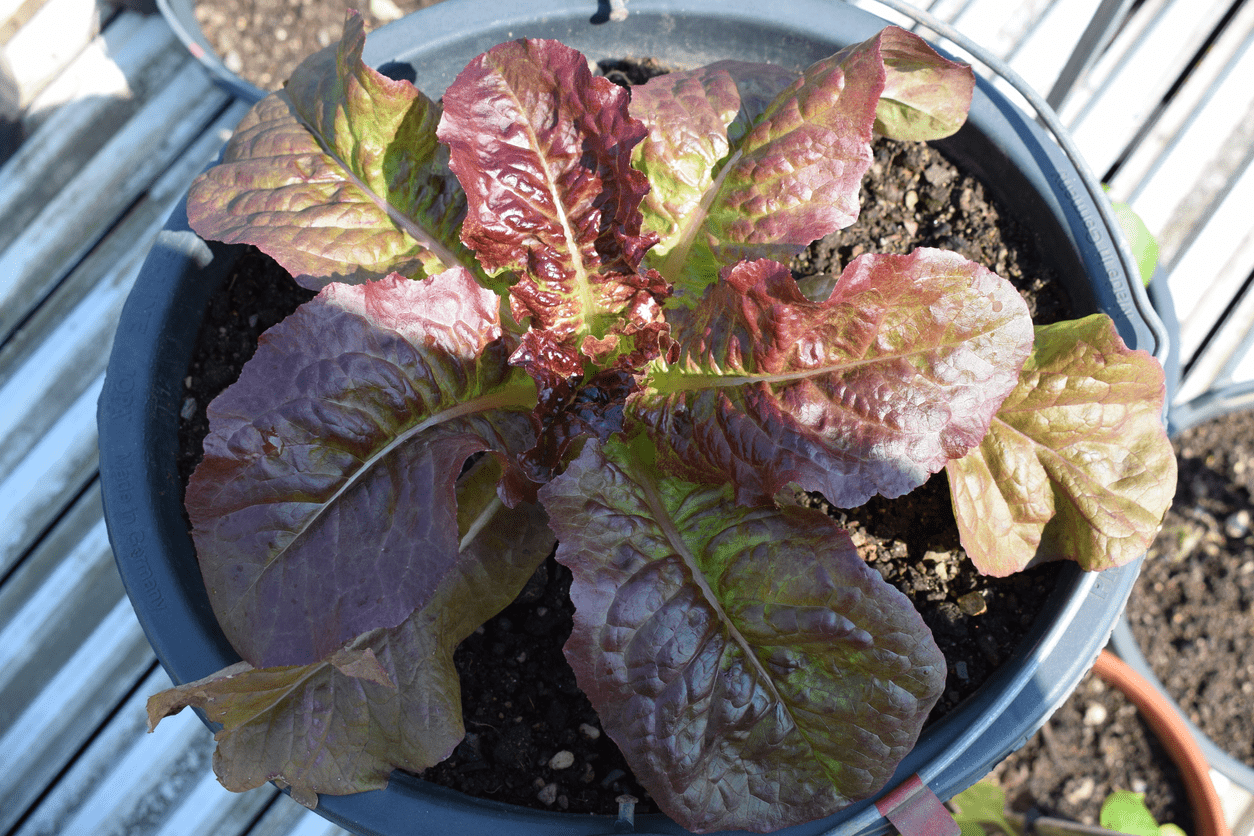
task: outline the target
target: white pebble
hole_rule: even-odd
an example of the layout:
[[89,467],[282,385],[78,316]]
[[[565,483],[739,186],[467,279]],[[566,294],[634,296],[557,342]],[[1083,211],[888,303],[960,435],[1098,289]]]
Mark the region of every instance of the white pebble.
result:
[[1095,727],[1103,725],[1107,721],[1108,713],[1105,707],[1099,703],[1091,703],[1086,708],[1083,720],[1084,725],[1091,727]]
[[555,770],[563,770],[569,768],[574,764],[575,758],[574,754],[567,750],[561,750],[551,757],[548,763],[549,768]]

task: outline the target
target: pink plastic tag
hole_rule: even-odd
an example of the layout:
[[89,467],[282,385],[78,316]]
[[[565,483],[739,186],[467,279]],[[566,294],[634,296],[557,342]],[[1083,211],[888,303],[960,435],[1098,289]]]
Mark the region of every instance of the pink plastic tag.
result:
[[959,836],[960,828],[948,810],[916,773],[883,798],[876,802],[877,809],[886,817],[902,836]]

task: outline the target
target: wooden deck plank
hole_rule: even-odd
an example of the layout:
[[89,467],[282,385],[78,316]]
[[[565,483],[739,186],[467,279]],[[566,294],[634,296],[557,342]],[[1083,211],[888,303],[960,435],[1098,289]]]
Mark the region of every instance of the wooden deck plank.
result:
[[[212,736],[194,712],[186,711],[163,720],[159,734],[146,733],[146,696],[169,686],[169,680],[159,668],[143,680],[102,734],[93,742],[16,831],[15,836],[59,836],[63,834],[92,834],[96,836],[155,834],[172,816],[182,813],[182,800],[205,785],[206,776],[211,776]],[[182,818],[183,836],[235,836],[243,833],[244,825],[264,809],[278,791],[269,786],[244,794],[233,794],[217,785],[216,793],[200,794],[199,801],[206,802],[198,817]]]
[[1015,44],[1007,54],[1008,63],[1030,85],[1043,96],[1049,93],[1071,54],[1071,49],[1060,49],[1059,44],[1076,45],[1092,18],[1097,4],[1092,0],[1057,0],[1046,8],[1034,20],[1018,22],[1021,28],[1012,30],[1010,34],[1015,38]]
[[98,33],[108,6],[101,0],[47,0],[0,49],[14,77],[20,107],[25,108],[35,96],[59,74]]
[[15,467],[18,456],[45,433],[63,410],[104,370],[120,310],[153,241],[194,176],[213,160],[230,129],[247,109],[239,103],[225,111],[140,200],[0,352],[0,472],[0,479]]
[[131,13],[121,16],[97,38],[62,77],[66,89],[61,93],[75,98],[58,106],[44,105],[41,118],[23,125],[28,138],[0,170],[0,215],[6,222],[0,229],[0,251],[11,244],[52,199],[155,92],[158,85],[187,61],[177,50],[175,38],[160,18],[145,18]]
[[1231,384],[1254,380],[1254,353],[1251,349],[1254,344],[1254,292],[1247,288],[1229,312],[1222,325],[1196,356],[1177,393],[1176,402],[1184,403],[1209,391]]
[[58,515],[65,500],[75,496],[97,467],[95,407],[118,315],[153,240],[193,177],[213,159],[228,132],[248,108],[241,103],[228,108],[151,188],[146,195],[62,285],[57,292],[0,353],[0,518],[7,522],[0,530],[0,577],[29,550],[42,530]]
[[[1113,198],[1129,202],[1137,201],[1151,179],[1177,152],[1187,133],[1210,134],[1211,141],[1218,142],[1235,126],[1230,123],[1227,130],[1208,131],[1210,120],[1218,118],[1224,125],[1232,114],[1215,110],[1215,102],[1226,97],[1225,88],[1233,83],[1248,89],[1249,70],[1246,64],[1254,35],[1254,5],[1245,3],[1185,81],[1179,92],[1167,105],[1150,130],[1121,164],[1110,184]],[[1201,149],[1190,148],[1183,152],[1189,156],[1214,156]],[[1142,215],[1156,211],[1152,204],[1139,207]],[[1224,110],[1232,107],[1224,103]]]
[[[120,600],[84,641],[0,739],[0,820],[5,827],[22,814],[87,742],[155,658],[127,600]],[[96,834],[104,832],[93,829],[54,829],[50,832],[61,834]]]
[[1180,256],[1169,272],[1168,281],[1180,324],[1181,358],[1185,363],[1201,347],[1208,333],[1214,328],[1223,312],[1236,297],[1254,269],[1254,228],[1250,221],[1250,207],[1254,205],[1254,164],[1248,163],[1221,202],[1212,207],[1206,221],[1185,251]]
[[70,183],[57,194],[0,255],[0,341],[7,337],[21,320],[52,291],[58,281],[94,245],[124,211],[162,173],[226,103],[227,95],[216,89],[202,68],[191,61],[127,122],[126,126],[112,137]]
[[0,728],[9,727],[17,713],[34,702],[35,696],[76,651],[82,641],[126,595],[115,567],[100,509],[99,489],[89,490],[0,591]]
[[67,501],[81,492],[89,483],[98,469],[97,435],[95,428],[96,405],[103,382],[102,374],[78,397],[52,427],[0,483],[0,518],[6,521],[0,529],[0,577],[19,562],[40,536],[60,515]]
[[285,794],[279,794],[272,804],[249,832],[248,836],[349,836],[348,832],[295,802]]
[[1112,44],[1103,67],[1106,71],[1100,89],[1086,100],[1077,102],[1074,108],[1064,108],[1064,122],[1092,168],[1100,177],[1115,164],[1141,128],[1153,115],[1167,93],[1181,76],[1229,7],[1231,0],[1191,0],[1171,3],[1133,36],[1120,37]]
[[1173,120],[1179,120],[1178,132],[1171,138],[1142,180],[1129,189],[1128,202],[1136,209],[1158,241],[1163,262],[1172,265],[1211,212],[1212,207],[1247,163],[1250,148],[1254,146],[1254,70],[1254,8],[1250,8],[1244,37],[1211,85],[1189,100],[1196,102],[1186,117],[1173,111]]

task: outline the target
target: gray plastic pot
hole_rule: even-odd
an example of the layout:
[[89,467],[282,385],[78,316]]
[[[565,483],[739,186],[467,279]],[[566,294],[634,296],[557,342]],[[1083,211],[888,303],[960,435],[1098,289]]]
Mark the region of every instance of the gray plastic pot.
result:
[[[155,244],[123,312],[99,406],[102,486],[108,527],[120,573],[147,635],[166,669],[177,684],[201,678],[238,660],[213,619],[181,511],[176,429],[185,371],[205,302],[242,248],[203,242],[187,228],[185,208],[178,209]],[[472,57],[502,41],[526,36],[558,38],[595,59],[651,56],[672,65],[695,66],[725,58],[774,62],[797,69],[876,33],[885,21],[840,2],[806,0],[769,4],[753,0],[632,0],[626,21],[610,22],[607,11],[586,0],[517,0],[509,3],[450,0],[370,33],[365,50],[366,61],[412,80],[436,97]],[[1076,168],[1038,126],[988,84],[980,83],[968,127],[939,146],[961,166],[977,176],[1036,233],[1080,312],[1106,311],[1128,344],[1165,358],[1168,340],[1138,281],[1131,280],[1112,235]],[[975,696],[925,732],[884,791],[891,790],[916,773],[940,798],[949,798],[979,779],[1036,731],[1075,687],[1107,641],[1139,568],[1139,562],[1119,570],[1088,575],[1069,564],[1035,627],[1017,652]],[[397,772],[387,790],[340,797],[322,796],[318,812],[360,834],[416,834],[586,836],[615,833],[680,834],[686,832],[664,816],[637,816],[634,826],[625,820],[542,812],[476,800]],[[890,827],[870,799],[823,820],[780,831],[794,836],[889,833]]]

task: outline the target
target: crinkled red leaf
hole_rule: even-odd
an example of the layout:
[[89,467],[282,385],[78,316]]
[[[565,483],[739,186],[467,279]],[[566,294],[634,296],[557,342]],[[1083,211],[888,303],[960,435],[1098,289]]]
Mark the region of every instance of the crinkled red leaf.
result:
[[258,668],[319,661],[345,642],[371,629],[395,627],[428,597],[457,557],[453,482],[467,456],[483,449],[516,456],[534,443],[528,416],[535,403],[534,383],[508,366],[497,320],[497,298],[459,268],[418,283],[398,276],[364,285],[332,285],[263,336],[257,352],[235,383],[211,404],[204,459],[189,482],[186,501],[202,571],[219,623],[243,658]]
[[[602,341],[614,332],[620,314],[640,303],[640,295],[662,297],[666,283],[637,274],[642,258],[656,237],[641,232],[640,201],[648,187],[644,176],[630,167],[631,150],[645,134],[642,125],[627,114],[628,93],[602,77],[593,77],[582,54],[555,41],[519,40],[499,45],[471,62],[446,92],[438,137],[450,147],[450,164],[468,194],[469,210],[461,235],[489,272],[513,271],[520,276],[509,292],[513,317],[544,333],[544,342],[581,351],[587,337]],[[542,362],[544,352],[531,351],[529,363]]]
[[457,238],[466,201],[435,136],[440,109],[409,82],[388,79],[361,62],[364,35],[361,17],[353,13],[348,17],[342,42],[309,58],[296,69],[286,87],[260,101],[240,123],[219,164],[196,180],[189,194],[188,215],[194,229],[204,237],[234,243],[253,243],[277,260],[304,286],[316,290],[333,281],[358,283],[395,273],[420,278],[456,266],[475,267],[473,258]]
[[703,486],[660,476],[619,443],[592,445],[540,494],[559,539],[558,559],[572,569],[576,621],[565,653],[605,727],[659,807],[683,826],[699,832],[726,829],[772,830],[825,816],[880,789],[912,746],[945,681],[944,659],[910,602],[860,559],[848,535],[815,509],[737,506],[727,486]]
[[[638,155],[652,187],[649,220],[664,236],[650,262],[689,299],[717,278],[719,269],[743,259],[787,259],[815,240],[852,222],[857,217],[860,182],[871,161],[870,145],[877,101],[886,78],[877,54],[859,51],[818,62],[776,96],[737,143],[727,139],[728,153],[714,158],[722,143],[711,143],[698,154],[691,142],[675,146],[666,137],[685,134],[686,111],[694,113],[699,131],[715,120],[691,102],[698,90],[709,90],[712,109],[724,119],[734,112],[731,105],[751,74],[744,64],[724,68],[691,79],[660,77],[648,83],[660,87],[649,98],[675,97],[685,100],[662,109],[657,116],[672,123],[650,122],[650,135]],[[757,83],[768,89],[778,83],[778,70],[763,68]],[[684,153],[682,179],[665,174],[677,153]],[[741,106],[755,106],[757,98],[740,99]],[[636,112],[645,118],[643,105]]]
[[889,26],[868,42],[868,46],[878,51],[886,71],[885,87],[879,99],[875,128],[877,132],[894,139],[916,141],[929,141],[951,136],[966,122],[976,79],[970,66],[943,58],[917,35],[895,26]]
[[870,165],[873,127],[896,138],[931,139],[950,134],[962,124],[969,108],[973,78],[970,68],[943,59],[914,34],[890,26],[872,38],[818,62],[794,79],[773,65],[722,62],[694,70],[656,77],[633,91],[631,112],[650,129],[635,155],[636,165],[648,175],[651,190],[644,204],[646,227],[662,236],[648,259],[676,288],[676,295],[691,302],[718,276],[719,270],[743,259],[786,260],[818,238],[849,225],[858,217],[860,180]]
[[745,263],[728,270],[678,330],[682,354],[677,364],[657,367],[629,403],[629,414],[646,425],[666,469],[684,478],[704,482],[731,481],[741,502],[761,501],[791,482],[822,493],[838,507],[855,507],[874,495],[900,496],[981,442],[998,407],[1014,386],[1032,344],[1032,325],[1027,307],[1011,285],[982,266],[941,250],[920,249],[909,255],[861,256],[845,270],[828,299],[815,303],[802,295],[786,266],[766,261]]

